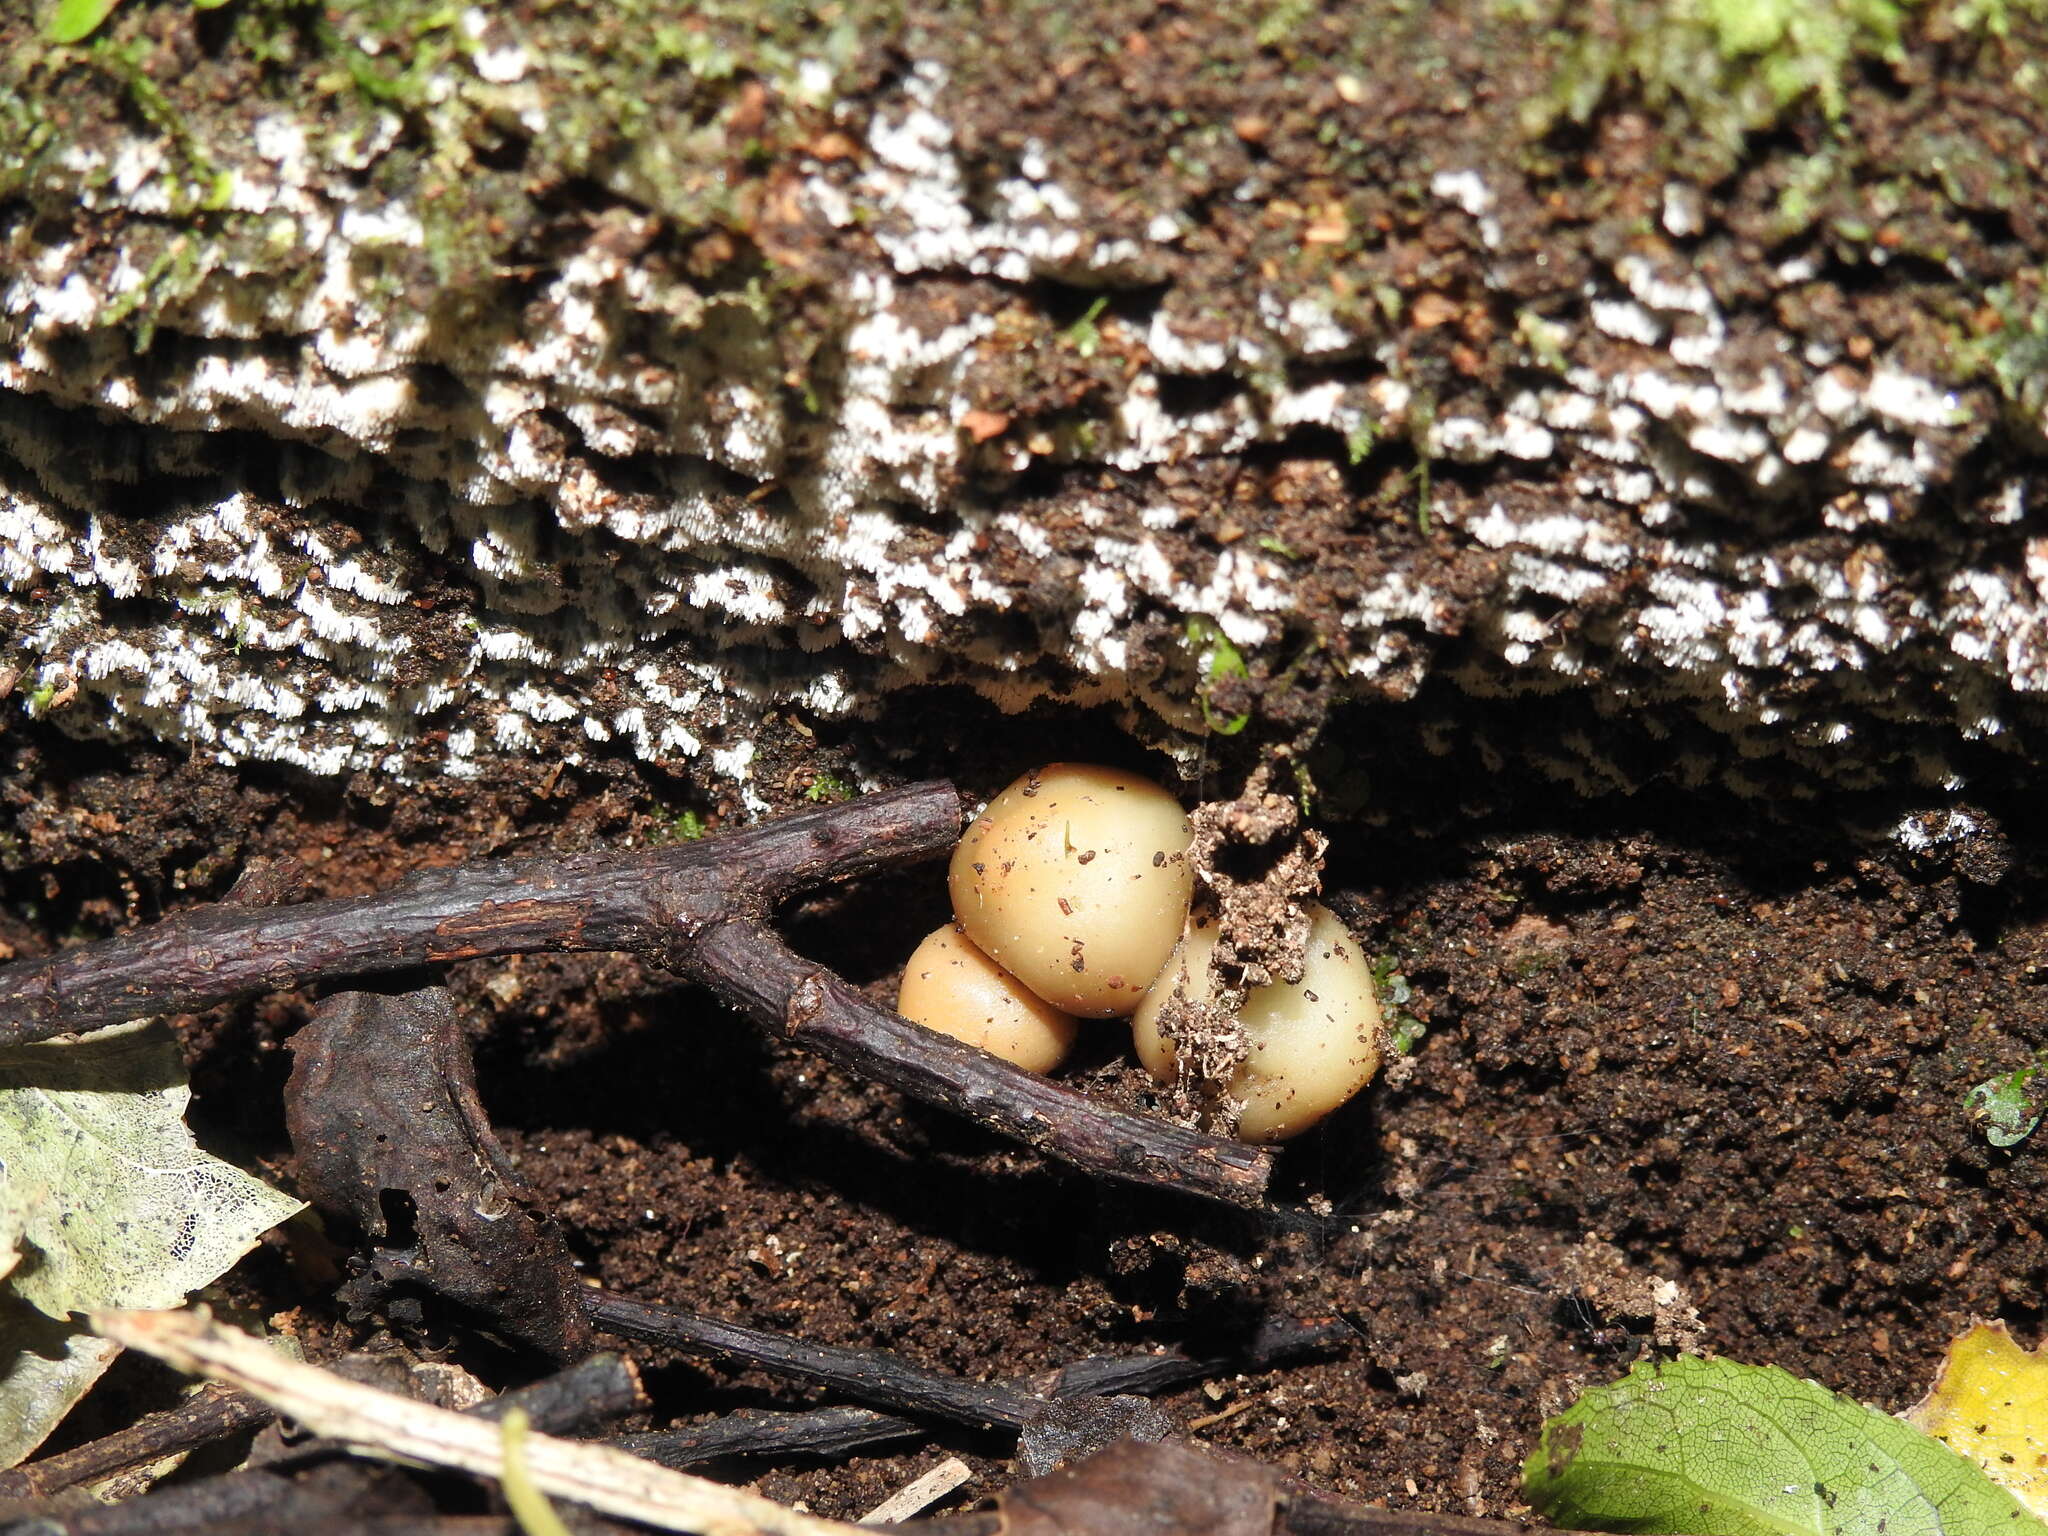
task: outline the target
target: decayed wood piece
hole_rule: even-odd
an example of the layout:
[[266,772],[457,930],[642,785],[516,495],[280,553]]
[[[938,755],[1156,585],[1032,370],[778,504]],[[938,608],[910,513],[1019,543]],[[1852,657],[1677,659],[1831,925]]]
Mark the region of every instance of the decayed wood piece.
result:
[[557,1227],[539,1210],[490,1127],[476,1090],[471,1053],[446,990],[426,987],[400,996],[346,991],[321,1001],[313,1022],[291,1039],[294,1068],[285,1091],[285,1111],[301,1193],[324,1211],[340,1214],[365,1234],[371,1249],[341,1291],[353,1317],[381,1310],[394,1292],[430,1292],[452,1302],[486,1327],[560,1361],[574,1360],[591,1348],[573,1260]]
[[418,875],[374,896],[261,907],[229,903],[194,910],[125,936],[0,969],[0,1046],[86,1030],[147,1014],[198,1009],[246,994],[488,956],[545,951],[633,952],[717,992],[758,1022],[856,1070],[1098,1176],[1255,1208],[1262,1204],[1272,1165],[1270,1152],[1111,1108],[951,1039],[920,1029],[784,946],[765,922],[773,903],[801,889],[936,855],[958,838],[961,806],[951,785],[934,781],[782,818],[738,833],[670,849],[471,863]]

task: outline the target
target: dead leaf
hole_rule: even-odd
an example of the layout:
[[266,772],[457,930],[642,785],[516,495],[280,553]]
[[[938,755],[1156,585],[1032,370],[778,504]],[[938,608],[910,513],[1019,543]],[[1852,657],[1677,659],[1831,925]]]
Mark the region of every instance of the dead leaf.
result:
[[1432,291],[1419,294],[1414,301],[1411,312],[1416,329],[1431,329],[1455,319],[1460,307],[1446,295]]
[[1940,1373],[1930,1392],[1905,1415],[1906,1420],[1976,1463],[2039,1518],[2048,1519],[2048,1350],[2025,1350],[2012,1338],[2003,1322],[1979,1323],[1951,1342]]

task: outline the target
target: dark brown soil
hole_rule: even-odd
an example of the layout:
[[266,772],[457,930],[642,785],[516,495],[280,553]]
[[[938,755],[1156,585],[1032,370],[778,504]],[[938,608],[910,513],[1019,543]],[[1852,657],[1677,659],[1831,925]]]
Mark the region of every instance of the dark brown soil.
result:
[[[822,1341],[882,1346],[968,1376],[1007,1376],[1088,1354],[1173,1341],[1215,1349],[1266,1309],[1344,1317],[1356,1336],[1328,1361],[1210,1382],[1165,1400],[1198,1437],[1245,1450],[1349,1496],[1491,1515],[1516,1507],[1518,1466],[1544,1413],[1667,1341],[1778,1364],[1890,1409],[1919,1395],[1947,1338],[1974,1314],[2038,1333],[2048,1264],[2041,1164],[2031,1143],[1995,1152],[1964,1112],[1965,1091],[2048,1045],[2037,988],[2047,971],[2031,835],[1975,810],[1976,831],[1915,855],[1885,834],[1912,807],[1861,801],[1804,808],[1797,825],[1727,801],[1563,803],[1536,787],[1492,784],[1485,816],[1459,820],[1478,785],[1400,775],[1397,752],[1360,746],[1391,815],[1432,835],[1336,826],[1325,889],[1372,950],[1395,956],[1427,1034],[1369,1098],[1284,1154],[1277,1212],[1263,1221],[1097,1187],[757,1036],[705,997],[606,956],[479,963],[456,973],[490,1111],[594,1281]],[[659,789],[625,769],[538,786],[340,789],[74,745],[35,731],[8,746],[0,789],[10,810],[0,940],[22,955],[219,894],[250,855],[295,852],[329,893],[375,888],[428,861],[644,838],[662,813]],[[289,1180],[278,1093],[307,1000],[291,994],[180,1021],[195,1072],[195,1122],[211,1145]],[[816,900],[787,924],[799,946],[886,994],[903,954],[943,910],[938,870]],[[1005,1440],[959,1432],[896,1455],[733,1473],[827,1515],[858,1515],[949,1449],[976,1466],[973,1498],[1010,1479]],[[1091,719],[1002,722],[936,699],[914,765],[988,791],[1050,739],[1114,756],[1113,740]],[[275,1240],[243,1266],[233,1290],[333,1348],[332,1255]],[[658,1358],[650,1374],[659,1424],[806,1396],[759,1377]],[[1103,1029],[1104,1047],[1075,1071],[1103,1093],[1142,1097]],[[114,1382],[147,1395],[149,1373],[133,1368]]]

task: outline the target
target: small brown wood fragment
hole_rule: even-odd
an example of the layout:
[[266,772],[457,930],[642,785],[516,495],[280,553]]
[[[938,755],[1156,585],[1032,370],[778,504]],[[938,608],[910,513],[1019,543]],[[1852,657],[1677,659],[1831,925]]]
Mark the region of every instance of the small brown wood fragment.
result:
[[470,1052],[446,991],[434,987],[395,997],[356,992],[338,994],[321,1002],[313,1022],[290,1041],[295,1063],[284,1097],[302,1193],[324,1210],[344,1216],[365,1233],[372,1247],[367,1262],[342,1289],[358,1316],[382,1309],[394,1292],[432,1293],[454,1303],[499,1334],[565,1362],[588,1353],[591,1344],[572,1259],[556,1226],[531,1209],[526,1191],[492,1132],[476,1091]]
[[1060,1471],[1012,1487],[997,1498],[1002,1536],[1257,1536],[1273,1536],[1277,1494],[1276,1486],[1243,1467],[1222,1463],[1186,1445],[1172,1442],[1148,1443],[1126,1440]]

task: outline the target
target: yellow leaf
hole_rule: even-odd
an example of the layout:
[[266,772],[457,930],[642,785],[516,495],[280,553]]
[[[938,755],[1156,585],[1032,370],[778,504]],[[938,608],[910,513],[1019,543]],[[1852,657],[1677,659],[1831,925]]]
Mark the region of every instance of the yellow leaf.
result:
[[1972,1460],[2038,1516],[2048,1520],[2048,1350],[2025,1350],[2012,1338],[2003,1323],[1978,1324],[1952,1341],[1940,1375],[1927,1396],[1905,1415],[1909,1422]]

